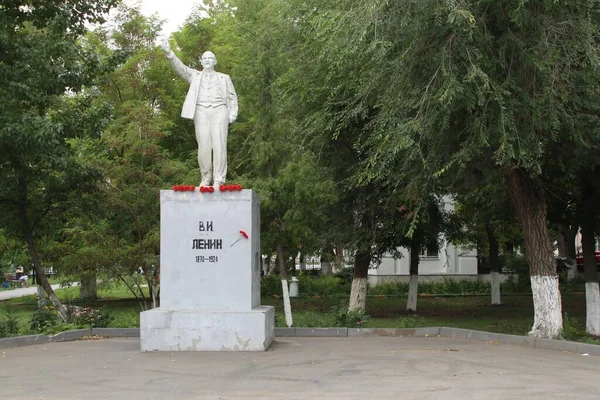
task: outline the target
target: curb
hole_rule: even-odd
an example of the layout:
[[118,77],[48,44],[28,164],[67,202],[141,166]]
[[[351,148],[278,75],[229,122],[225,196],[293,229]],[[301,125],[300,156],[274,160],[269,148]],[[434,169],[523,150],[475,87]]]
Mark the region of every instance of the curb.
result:
[[[544,339],[449,327],[393,328],[292,328],[278,327],[275,331],[275,337],[329,337],[333,338],[354,337],[442,337],[452,339],[469,340],[491,344],[508,345],[517,345],[540,349],[600,356],[600,345],[591,344],[561,340]],[[44,335],[35,335],[15,337],[0,339],[0,349],[17,347],[55,342],[62,342],[79,340],[87,336],[118,337],[140,338],[140,328],[92,328],[62,332],[52,336]]]
[[91,335],[95,336],[112,337],[140,337],[140,328],[92,328]]

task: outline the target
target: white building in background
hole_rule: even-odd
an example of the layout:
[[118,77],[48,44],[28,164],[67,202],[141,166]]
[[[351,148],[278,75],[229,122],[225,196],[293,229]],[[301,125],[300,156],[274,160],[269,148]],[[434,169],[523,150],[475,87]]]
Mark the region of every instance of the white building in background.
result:
[[[476,249],[464,248],[450,243],[442,237],[440,241],[440,249],[424,249],[420,255],[419,270],[419,281],[441,280],[445,278],[489,281],[489,274],[478,275],[478,262]],[[368,281],[370,285],[386,282],[408,282],[410,275],[410,249],[400,248],[401,258],[395,258],[390,255],[384,256],[378,266],[373,264],[368,272]],[[323,265],[320,260],[320,255],[312,256],[306,256],[304,262],[300,262],[300,254],[296,258],[296,270],[301,271],[314,271],[323,270]],[[454,211],[454,203],[448,196],[443,197],[443,206],[446,211]],[[352,258],[350,254],[344,254],[345,268],[352,268]],[[339,272],[335,270],[331,272]]]
[[[479,280],[489,280],[488,275],[478,275],[478,266],[477,253],[475,249],[465,249],[448,242],[444,241],[439,250],[430,249],[424,250],[420,256],[419,269],[419,280],[441,280],[445,278]],[[371,286],[384,282],[408,282],[410,274],[410,253],[408,249],[399,249],[402,256],[398,259],[388,255],[383,257],[379,266],[373,264],[368,272],[368,281]],[[306,257],[304,263],[300,263],[300,256],[296,257],[296,270],[301,271],[322,271],[323,264],[320,260],[320,255]],[[351,257],[347,257],[346,268],[353,268]],[[339,271],[333,269],[334,273]]]
[[[419,270],[419,274],[420,280],[436,280],[445,278],[478,280],[477,253],[475,249],[464,249],[459,247],[445,241],[438,251],[426,250],[420,255]],[[368,276],[369,284],[374,285],[384,282],[397,281],[405,282],[409,280],[410,270],[410,253],[408,249],[399,249],[403,257],[397,258],[389,256],[384,256],[379,266],[369,269]]]
[[[478,280],[478,266],[476,250],[463,248],[450,243],[442,237],[440,249],[425,249],[421,252],[419,266],[419,280],[435,280],[447,278]],[[396,258],[389,256],[384,256],[379,266],[374,266],[369,270],[368,283],[374,286],[378,283],[393,281],[408,281],[410,274],[410,249],[400,248],[401,258]],[[448,196],[443,196],[442,201],[444,211],[454,212],[454,201]]]

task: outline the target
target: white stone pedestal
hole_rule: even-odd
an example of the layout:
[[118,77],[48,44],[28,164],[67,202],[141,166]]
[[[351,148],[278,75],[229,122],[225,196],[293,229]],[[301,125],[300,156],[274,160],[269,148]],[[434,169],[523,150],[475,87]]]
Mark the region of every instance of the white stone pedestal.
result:
[[161,307],[140,314],[141,351],[265,351],[274,339],[274,307],[260,306],[260,207],[258,197],[251,191],[201,193],[197,190],[192,192],[161,191]]

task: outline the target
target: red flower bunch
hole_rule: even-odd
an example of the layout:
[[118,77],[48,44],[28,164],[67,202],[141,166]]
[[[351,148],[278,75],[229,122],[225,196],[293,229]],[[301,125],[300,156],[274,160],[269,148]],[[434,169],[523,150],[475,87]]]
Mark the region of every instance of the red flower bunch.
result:
[[181,185],[174,185],[173,188],[174,191],[178,192],[178,191],[182,192],[189,191],[195,191],[195,186]]
[[200,188],[200,192],[203,193],[207,193],[205,192],[212,193],[214,192],[214,187],[210,186],[201,186]]
[[233,184],[229,185],[221,185],[219,186],[219,190],[223,192],[224,191],[241,191],[242,189],[242,185],[240,184]]

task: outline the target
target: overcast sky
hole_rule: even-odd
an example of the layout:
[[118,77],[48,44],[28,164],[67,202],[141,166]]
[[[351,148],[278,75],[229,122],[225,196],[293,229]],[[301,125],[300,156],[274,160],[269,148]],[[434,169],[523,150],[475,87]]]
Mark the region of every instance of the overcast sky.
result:
[[137,3],[141,3],[141,11],[144,15],[149,16],[157,13],[160,19],[166,20],[163,29],[163,34],[168,35],[177,30],[177,28],[183,24],[186,18],[190,15],[193,7],[201,3],[201,0],[126,0],[126,3],[131,6]]

